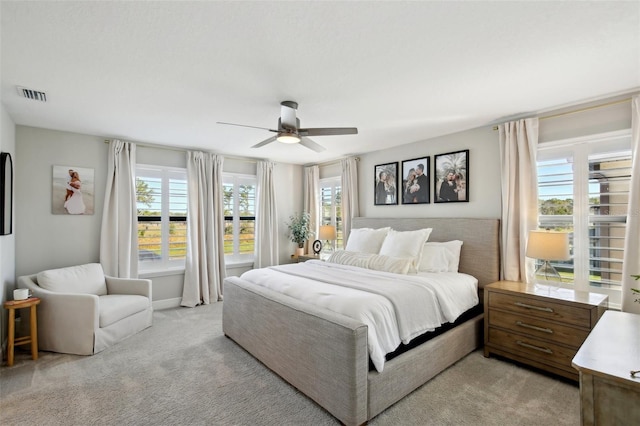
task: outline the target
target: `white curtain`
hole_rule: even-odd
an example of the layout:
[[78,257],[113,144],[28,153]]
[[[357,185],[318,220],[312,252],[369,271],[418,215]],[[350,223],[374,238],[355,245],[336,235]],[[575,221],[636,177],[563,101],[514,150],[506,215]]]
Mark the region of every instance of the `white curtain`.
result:
[[343,233],[343,242],[345,246],[351,229],[352,219],[359,216],[358,168],[357,165],[358,157],[350,157],[345,159],[341,160],[342,173],[341,177],[342,193],[342,211]]
[[[304,184],[305,186],[303,191],[304,195],[304,211],[310,214],[310,228],[316,240],[319,234],[319,228],[321,219],[320,202],[319,171],[319,166],[317,165],[309,166],[304,168]],[[313,240],[305,242],[305,252],[309,254],[312,250],[310,246],[313,242]]]
[[501,225],[501,275],[503,279],[508,280],[529,282],[533,274],[533,260],[525,257],[528,232],[537,227],[537,204],[538,200],[536,163],[538,139],[538,118],[531,118],[505,123],[499,126],[499,137],[501,164],[501,180],[502,202]]
[[124,278],[136,278],[138,273],[138,249],[136,189],[135,181],[136,147],[134,143],[117,140],[110,140],[109,146],[107,179],[101,229],[100,248],[100,261],[106,275]]
[[187,250],[183,293],[181,306],[193,307],[199,304],[209,304],[223,299],[223,281],[225,277],[224,242],[224,213],[222,171],[223,157],[208,153],[188,151],[187,156],[188,203],[187,222]]
[[255,255],[254,268],[260,268],[278,265],[279,246],[278,241],[279,240],[277,206],[274,180],[273,173],[275,165],[273,162],[265,161],[259,161],[257,164],[257,203],[255,249]]
[[633,292],[632,289],[640,289],[640,280],[636,281],[630,276],[640,274],[640,160],[640,96],[636,95],[632,99],[632,164],[628,211],[626,228],[623,267],[622,290],[622,311],[640,314],[640,293]]

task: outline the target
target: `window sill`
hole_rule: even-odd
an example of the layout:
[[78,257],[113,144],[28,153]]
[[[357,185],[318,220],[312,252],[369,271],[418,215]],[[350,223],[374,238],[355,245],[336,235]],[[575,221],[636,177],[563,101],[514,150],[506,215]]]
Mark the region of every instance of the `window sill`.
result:
[[139,271],[139,278],[145,278],[145,279],[158,277],[178,275],[184,275],[184,268],[180,268],[176,269],[152,270]]
[[243,261],[229,262],[225,262],[226,269],[242,268],[249,267],[253,267],[254,263],[253,259],[250,261]]

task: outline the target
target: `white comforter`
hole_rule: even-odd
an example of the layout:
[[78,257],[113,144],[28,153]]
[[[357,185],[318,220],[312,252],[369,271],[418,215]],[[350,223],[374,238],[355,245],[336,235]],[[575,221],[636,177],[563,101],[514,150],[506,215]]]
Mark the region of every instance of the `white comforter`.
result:
[[453,322],[465,311],[478,304],[477,281],[474,277],[459,273],[421,273],[417,275],[402,275],[319,261],[308,262],[250,270],[242,275],[243,279],[301,300],[359,320],[368,326],[368,348],[371,359],[377,371],[383,371],[385,355],[393,351],[402,343],[408,343],[412,338],[434,329],[447,322]]

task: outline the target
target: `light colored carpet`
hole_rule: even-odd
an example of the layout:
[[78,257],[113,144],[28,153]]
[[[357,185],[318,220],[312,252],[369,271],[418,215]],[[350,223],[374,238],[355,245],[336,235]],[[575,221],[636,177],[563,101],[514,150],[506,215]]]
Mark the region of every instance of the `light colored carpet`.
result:
[[[154,326],[94,356],[87,357],[41,352],[39,360],[33,362],[27,352],[17,352],[14,367],[0,367],[0,425],[337,425],[337,420],[265,367],[233,342],[222,335],[221,319],[222,303],[194,308],[178,308],[154,312]],[[485,358],[477,350],[369,422],[370,425],[579,425],[579,398],[577,386],[494,358]]]

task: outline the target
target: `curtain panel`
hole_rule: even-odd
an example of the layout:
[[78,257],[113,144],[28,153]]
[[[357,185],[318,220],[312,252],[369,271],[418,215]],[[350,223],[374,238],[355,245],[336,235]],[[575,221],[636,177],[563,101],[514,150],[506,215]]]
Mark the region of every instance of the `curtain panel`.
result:
[[267,161],[258,161],[257,166],[257,214],[256,219],[254,265],[255,268],[260,268],[277,265],[279,264],[279,240],[277,207],[275,185],[273,176],[275,163]]
[[341,176],[342,194],[342,206],[343,242],[345,247],[349,236],[352,224],[352,219],[359,216],[358,168],[357,165],[358,161],[358,157],[349,157],[341,161],[342,172]]
[[[316,239],[319,234],[319,227],[321,223],[321,210],[320,195],[319,172],[319,165],[304,167],[304,192],[303,205],[304,211],[309,213],[310,217],[310,229],[315,237]],[[313,252],[311,246],[313,242],[313,238],[305,243],[305,253]]]
[[223,157],[208,153],[188,151],[187,156],[187,175],[188,197],[187,220],[187,252],[186,256],[184,284],[181,306],[192,307],[201,304],[209,304],[223,299],[223,281],[225,277],[224,240],[224,213],[222,173]]
[[501,168],[501,189],[502,197],[501,220],[501,278],[507,280],[531,282],[533,274],[534,261],[525,257],[527,240],[529,231],[537,228],[538,199],[537,182],[537,167],[536,163],[538,139],[538,118],[531,118],[505,123],[499,126],[499,137]]
[[632,113],[632,163],[627,220],[625,235],[625,244],[623,264],[622,291],[622,311],[640,314],[640,293],[633,290],[640,290],[640,280],[636,280],[631,276],[640,274],[640,152],[640,96],[636,95],[631,99]]
[[100,259],[105,275],[124,278],[138,278],[138,248],[136,188],[135,182],[136,144],[113,139],[109,143],[108,166],[104,204],[102,218],[100,244]]

